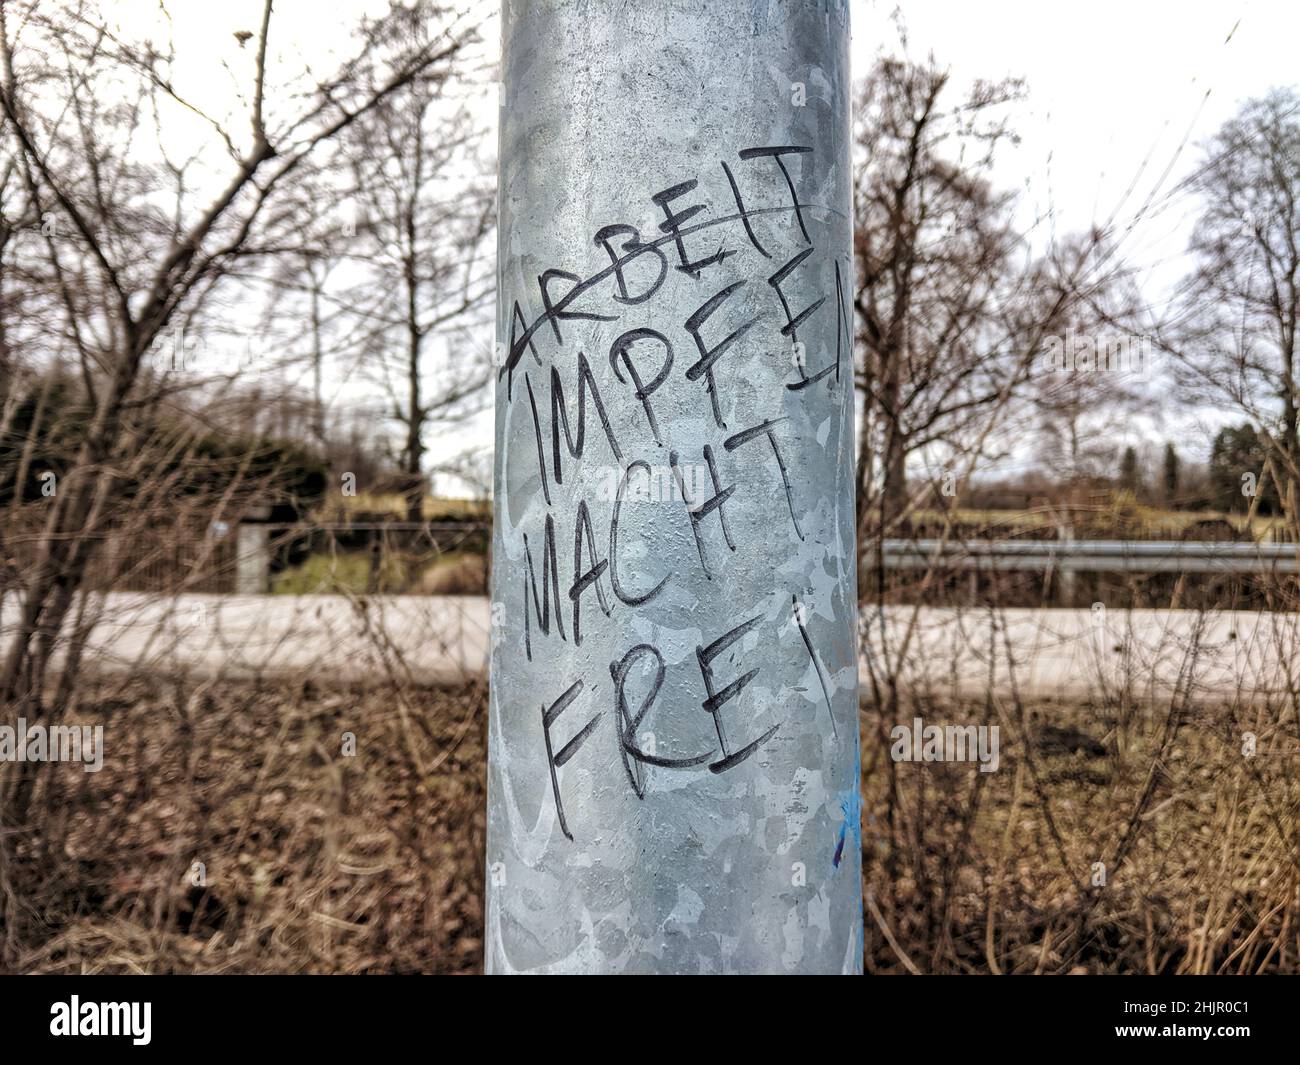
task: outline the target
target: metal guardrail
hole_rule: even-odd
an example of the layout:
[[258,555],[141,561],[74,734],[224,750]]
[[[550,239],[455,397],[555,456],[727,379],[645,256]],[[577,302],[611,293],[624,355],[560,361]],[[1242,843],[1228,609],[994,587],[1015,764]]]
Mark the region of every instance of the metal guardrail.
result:
[[[1199,573],[1300,574],[1300,544],[1187,541],[1059,540],[1054,541],[922,540],[886,539],[879,545],[886,569],[949,569],[1006,571],[1051,570],[1063,573],[1123,572],[1128,573]],[[875,547],[866,547],[864,554],[875,553]]]

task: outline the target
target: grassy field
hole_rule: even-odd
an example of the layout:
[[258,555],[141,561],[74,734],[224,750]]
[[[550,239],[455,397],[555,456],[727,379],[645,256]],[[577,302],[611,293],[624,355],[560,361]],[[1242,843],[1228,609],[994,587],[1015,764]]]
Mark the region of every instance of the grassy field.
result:
[[[1178,510],[1140,503],[1121,492],[1112,498],[1089,506],[1060,507],[1054,506],[1029,509],[987,509],[959,506],[948,512],[923,508],[912,511],[912,522],[928,526],[942,525],[947,517],[960,526],[995,530],[1018,529],[1055,529],[1066,512],[1076,525],[1076,536],[1093,525],[1102,530],[1140,529],[1149,536],[1181,537],[1189,528],[1203,522],[1227,522],[1239,532],[1263,540],[1286,523],[1278,516],[1256,515],[1248,521],[1245,513],[1230,514],[1211,510]],[[492,501],[431,496],[422,503],[424,520],[491,520]],[[338,518],[360,513],[389,515],[393,521],[405,518],[405,502],[398,493],[364,493],[340,499]]]
[[404,558],[395,552],[372,556],[368,551],[310,555],[302,564],[272,575],[270,593],[280,595],[332,594],[364,595],[373,594],[486,594],[486,561],[483,556],[467,551],[447,551],[434,556]]
[[[98,686],[75,711],[77,721],[106,724],[107,765],[96,775],[69,764],[44,766],[38,783],[36,831],[15,836],[11,862],[0,870],[5,905],[0,969],[25,972],[477,972],[481,966],[485,801],[485,692],[386,686],[325,691],[310,684],[188,686],[173,678]],[[1300,763],[1294,714],[1194,712],[1059,706],[946,706],[908,702],[886,718],[869,706],[862,712],[867,969],[874,972],[1240,972],[1300,970],[1300,916],[1296,816],[1300,801]],[[997,723],[1001,731],[1001,768],[981,774],[973,764],[907,764],[888,758],[888,727],[915,714],[932,721]],[[1258,737],[1255,757],[1240,753],[1245,730]]]
[[941,528],[949,518],[962,531],[973,529],[986,530],[989,536],[1007,535],[1011,531],[1056,530],[1067,513],[1077,538],[1106,538],[1136,534],[1149,538],[1180,539],[1194,527],[1202,523],[1226,522],[1242,536],[1265,541],[1276,531],[1286,528],[1284,518],[1257,514],[1248,521],[1245,513],[1227,513],[1209,510],[1172,510],[1143,504],[1121,496],[1106,503],[1063,510],[1057,507],[1026,509],[988,509],[957,507],[946,513],[938,510],[919,509],[912,514],[912,522],[929,528]]
[[[422,515],[426,521],[453,520],[491,520],[492,501],[444,497],[430,497],[423,500]],[[406,504],[403,497],[396,493],[375,493],[361,492],[354,496],[338,497],[339,518],[361,513],[382,514],[393,520],[405,520]]]

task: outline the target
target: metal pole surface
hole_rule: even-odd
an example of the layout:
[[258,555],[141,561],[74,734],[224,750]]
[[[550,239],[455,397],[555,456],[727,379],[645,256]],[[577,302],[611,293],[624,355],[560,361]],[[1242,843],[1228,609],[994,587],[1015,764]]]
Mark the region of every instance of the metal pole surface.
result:
[[861,972],[862,910],[855,571],[849,30],[846,2],[819,0],[504,0],[500,149],[499,268],[486,952],[488,972]]

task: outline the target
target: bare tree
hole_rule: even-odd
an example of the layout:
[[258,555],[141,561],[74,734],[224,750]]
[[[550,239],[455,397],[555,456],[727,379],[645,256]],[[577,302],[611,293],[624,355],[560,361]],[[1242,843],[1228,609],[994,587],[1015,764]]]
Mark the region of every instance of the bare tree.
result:
[[[442,68],[421,74],[355,125],[347,137],[357,235],[353,265],[360,276],[347,293],[348,310],[357,320],[358,357],[387,394],[392,417],[402,429],[397,461],[404,474],[407,521],[421,521],[426,481],[427,427],[436,422],[457,422],[485,406],[491,373],[490,349],[473,341],[494,290],[494,269],[485,243],[494,223],[492,187],[481,179],[478,153],[483,133],[452,89],[450,71]],[[418,43],[427,31],[421,18],[393,20],[388,29],[398,38]]]
[[859,365],[858,386],[863,395],[858,482],[859,527],[874,499],[879,501],[881,528],[894,524],[907,505],[907,458],[935,442],[954,439],[955,428],[1004,397],[1031,354],[1024,346],[1008,352],[1007,299],[1016,293],[1016,250],[1019,238],[1010,221],[1011,196],[994,192],[986,177],[997,147],[1010,137],[1005,108],[1021,96],[1019,82],[977,83],[966,97],[954,100],[948,72],[934,63],[882,58],[863,84],[856,135],[860,158],[854,191]]
[[[0,0],[0,101],[6,157],[25,188],[25,218],[49,220],[22,267],[51,297],[60,317],[42,341],[79,368],[90,410],[78,450],[48,501],[35,559],[21,576],[19,621],[7,635],[0,697],[32,720],[41,717],[47,668],[108,528],[124,524],[116,489],[159,441],[140,439],[141,412],[165,403],[171,385],[149,370],[149,357],[176,324],[193,320],[238,273],[291,241],[293,218],[280,199],[309,161],[392,97],[423,77],[435,77],[459,59],[471,28],[437,5],[393,4],[394,17],[405,18],[416,5],[434,27],[419,40],[393,37],[388,19],[364,25],[355,53],[324,78],[310,68],[277,71],[269,59],[274,20],[270,0],[262,8],[259,25],[239,38],[236,118],[208,114],[176,89],[174,74],[185,59],[160,35],[145,41],[125,41],[93,3],[55,9],[26,0]],[[165,117],[186,112],[209,132],[208,142],[186,160],[171,158]],[[21,820],[25,805],[21,780],[10,811]]]
[[908,464],[916,455],[939,459],[949,480],[966,478],[974,464],[1013,447],[1017,424],[1048,412],[1059,422],[1073,392],[1113,396],[1116,380],[1103,378],[1054,390],[1065,407],[1053,406],[1054,384],[1044,379],[1044,343],[1073,319],[1093,323],[1127,319],[1112,294],[1123,274],[1102,229],[1064,240],[1035,255],[1029,238],[1013,224],[1014,196],[994,189],[989,175],[1000,147],[1017,140],[1008,115],[1024,93],[1019,81],[975,82],[963,96],[954,92],[948,71],[934,63],[882,58],[864,83],[856,133],[860,159],[855,190],[855,246],[857,266],[858,387],[863,395],[857,485],[859,530],[874,526],[880,536],[895,528],[917,496],[908,487]]
[[1198,266],[1183,286],[1176,317],[1161,328],[1162,345],[1176,356],[1182,380],[1193,400],[1232,407],[1242,412],[1262,430],[1270,476],[1279,484],[1286,513],[1296,522],[1300,476],[1300,379],[1297,364],[1297,327],[1300,311],[1300,91],[1278,89],[1245,104],[1205,147],[1203,160],[1191,187],[1203,196],[1204,206],[1190,245]]
[[1125,268],[1111,242],[1096,233],[1064,240],[1038,264],[1033,285],[1042,308],[1057,307],[1054,331],[1037,353],[1028,387],[1029,413],[1038,423],[1030,428],[1039,441],[1038,458],[1065,489],[1108,476],[1117,464],[1133,415],[1140,410],[1160,412],[1149,393],[1159,377],[1160,364],[1143,330],[1145,302],[1139,288]]

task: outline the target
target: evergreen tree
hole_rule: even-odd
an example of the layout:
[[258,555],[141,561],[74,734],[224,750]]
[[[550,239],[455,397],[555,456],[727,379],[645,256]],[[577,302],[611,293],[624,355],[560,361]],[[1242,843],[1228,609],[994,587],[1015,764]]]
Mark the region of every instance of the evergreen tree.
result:
[[1163,471],[1163,483],[1165,502],[1172,503],[1176,500],[1179,484],[1179,458],[1176,450],[1172,442],[1167,442],[1164,454]]
[[1124,452],[1121,463],[1119,479],[1119,485],[1123,489],[1136,494],[1139,487],[1138,461],[1136,451],[1132,446],[1127,446]]

